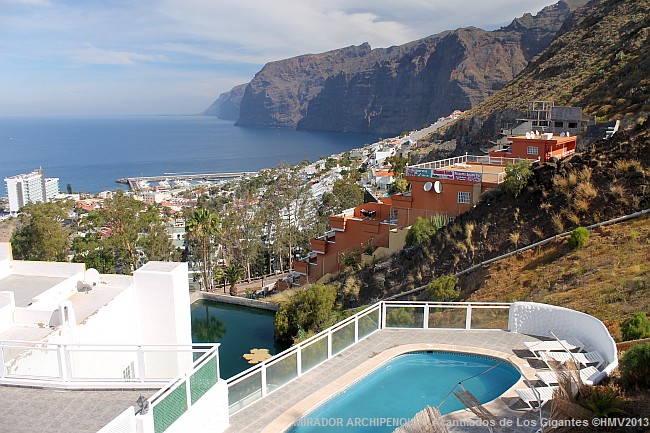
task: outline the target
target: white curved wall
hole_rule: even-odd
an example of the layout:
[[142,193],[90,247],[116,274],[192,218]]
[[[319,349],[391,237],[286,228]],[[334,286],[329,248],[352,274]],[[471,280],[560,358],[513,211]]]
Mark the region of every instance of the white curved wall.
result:
[[603,376],[610,373],[618,364],[616,345],[604,324],[596,318],[584,313],[562,307],[530,302],[515,302],[510,306],[509,323],[509,331],[520,333],[553,338],[553,334],[559,338],[576,337],[586,345],[585,350],[599,352],[606,361],[606,365]]

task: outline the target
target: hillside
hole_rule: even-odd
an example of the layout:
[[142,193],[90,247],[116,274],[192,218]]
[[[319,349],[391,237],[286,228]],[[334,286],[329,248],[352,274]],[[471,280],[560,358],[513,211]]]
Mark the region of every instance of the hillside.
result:
[[[589,150],[557,163],[534,164],[532,177],[518,199],[498,188],[485,193],[473,209],[457,218],[428,241],[416,247],[408,247],[390,258],[363,269],[359,278],[361,285],[358,299],[363,302],[386,297],[427,283],[437,276],[453,273],[515,249],[572,229],[631,213],[650,207],[650,127],[646,124],[630,132],[620,134],[613,139],[597,141]],[[346,302],[354,303],[359,300],[350,299]]]
[[461,145],[476,147],[495,135],[499,128],[523,115],[530,100],[551,100],[557,105],[581,106],[586,120],[596,118],[600,121],[623,118],[629,124],[645,121],[650,111],[650,3],[646,1],[630,0],[593,0],[584,7],[576,10],[564,23],[557,38],[508,85],[469,111],[455,124],[448,127],[444,136],[433,137],[429,140],[456,137]]
[[[293,127],[308,130],[359,132],[390,134],[417,128],[457,109],[468,110],[508,83],[542,50],[548,46],[573,8],[584,4],[587,0],[572,0],[547,7],[534,16],[528,14],[516,19],[508,26],[495,31],[467,28],[448,31],[399,46],[373,49],[367,43],[318,54],[309,54],[267,64],[246,87],[242,97],[237,125]],[[222,94],[219,99],[236,103],[240,89],[236,88],[229,94]]]
[[616,340],[620,339],[619,323],[634,313],[650,311],[650,221],[645,217],[615,225],[600,228],[592,232],[587,245],[582,249],[570,250],[566,241],[562,240],[528,252],[499,261],[487,267],[461,277],[459,283],[468,301],[511,302],[521,300],[559,305],[594,315],[605,323]]

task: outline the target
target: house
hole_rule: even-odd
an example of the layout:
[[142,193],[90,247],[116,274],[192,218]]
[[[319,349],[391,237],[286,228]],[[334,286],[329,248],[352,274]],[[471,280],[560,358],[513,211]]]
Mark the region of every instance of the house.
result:
[[[101,275],[83,264],[13,260],[10,243],[0,243],[0,358],[4,367],[0,374],[0,393],[3,387],[13,386],[13,394],[24,392],[32,402],[44,398],[49,406],[61,403],[54,401],[58,397],[46,389],[68,389],[66,401],[85,401],[89,399],[105,399],[106,411],[113,410],[112,413],[94,413],[90,418],[85,411],[78,411],[85,428],[93,427],[92,432],[101,429],[110,419],[119,418],[119,424],[132,426],[130,431],[144,433],[163,431],[172,415],[165,414],[166,420],[155,414],[164,407],[164,401],[171,379],[195,371],[200,364],[209,361],[200,383],[188,380],[181,390],[188,393],[186,413],[208,404],[210,412],[206,421],[217,433],[228,427],[228,399],[225,381],[218,379],[218,353],[215,345],[200,347],[192,343],[187,263],[148,262],[131,275]],[[132,394],[134,389],[150,397],[150,405],[163,404],[160,408],[136,415],[133,408],[137,395],[122,408],[113,401],[121,391]],[[97,390],[113,390],[112,393],[97,393]],[[157,389],[165,388],[154,398]],[[72,431],[70,426],[60,431]]]
[[316,281],[327,274],[337,272],[347,255],[353,254],[358,255],[360,251],[381,248],[390,253],[403,247],[405,238],[404,229],[409,227],[420,217],[431,217],[439,213],[453,218],[471,209],[477,202],[482,193],[505,182],[507,164],[517,163],[523,160],[547,161],[551,158],[562,158],[575,153],[576,136],[556,136],[551,133],[529,136],[511,137],[509,146],[491,152],[486,156],[467,155],[413,165],[406,168],[406,179],[411,187],[409,192],[393,195],[375,203],[367,203],[329,217],[330,231],[323,236],[311,240],[311,253],[293,264],[295,271],[303,275],[303,283]]

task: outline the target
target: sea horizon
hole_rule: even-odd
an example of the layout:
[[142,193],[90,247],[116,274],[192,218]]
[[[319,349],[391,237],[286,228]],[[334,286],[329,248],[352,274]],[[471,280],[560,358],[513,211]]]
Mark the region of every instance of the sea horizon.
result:
[[339,153],[374,142],[378,139],[375,135],[325,132],[297,131],[290,128],[276,128],[235,126],[233,121],[228,121],[209,116],[193,115],[32,115],[0,116],[0,146],[7,157],[0,161],[0,175],[2,179],[43,167],[46,177],[59,177],[59,189],[65,192],[69,183],[75,192],[93,193],[124,188],[115,182],[118,178],[145,176],[161,176],[167,173],[210,173],[252,171],[275,167],[284,162],[295,164],[305,159],[316,160],[319,156]]

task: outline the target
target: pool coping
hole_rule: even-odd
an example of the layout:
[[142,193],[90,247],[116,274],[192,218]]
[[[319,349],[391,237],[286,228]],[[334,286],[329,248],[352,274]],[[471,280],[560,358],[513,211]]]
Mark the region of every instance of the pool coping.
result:
[[433,350],[483,355],[506,360],[512,364],[521,374],[520,379],[501,395],[485,404],[486,408],[495,405],[502,405],[500,398],[518,397],[514,389],[526,386],[524,379],[531,381],[535,379],[536,370],[529,365],[527,361],[514,354],[472,346],[426,343],[415,343],[393,347],[378,354],[332,382],[324,386],[283,413],[264,428],[261,433],[283,433],[294,425],[296,421],[314,410],[327,401],[365,377],[387,362],[400,355],[411,352]]

